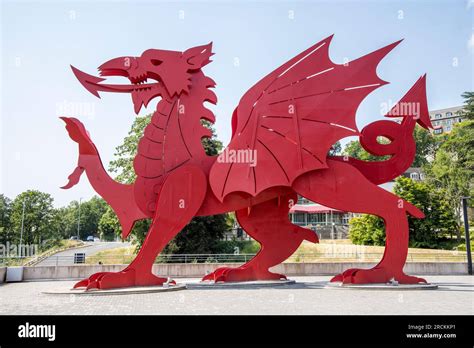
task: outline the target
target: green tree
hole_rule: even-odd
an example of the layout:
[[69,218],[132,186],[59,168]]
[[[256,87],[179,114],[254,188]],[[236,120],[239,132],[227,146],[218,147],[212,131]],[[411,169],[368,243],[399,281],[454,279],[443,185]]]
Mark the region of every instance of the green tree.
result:
[[11,210],[11,206],[12,202],[9,198],[2,194],[0,194],[0,243],[5,244],[9,240],[12,233],[10,220]]
[[[107,205],[103,199],[96,196],[93,196],[89,201],[81,202],[80,207],[80,239],[86,239],[90,235],[97,235],[99,230],[99,221],[104,213],[106,212]],[[79,214],[78,203],[77,201],[74,201],[70,204],[72,205],[71,209],[74,215],[75,214],[77,219]]]
[[342,150],[342,146],[340,142],[338,140],[331,148],[328,153],[329,156],[337,156],[341,154]]
[[422,210],[425,215],[425,219],[418,219],[408,216],[410,232],[410,245],[414,247],[435,248],[439,247],[441,242],[445,240],[446,236],[452,232],[456,227],[455,218],[452,208],[446,200],[446,193],[444,189],[435,187],[426,182],[417,182],[405,177],[398,177],[394,189],[394,193]]
[[163,253],[186,254],[204,254],[220,252],[221,243],[220,242],[224,235],[225,230],[228,229],[224,214],[213,217],[196,217],[168,244],[163,251]]
[[441,143],[441,138],[433,136],[430,132],[420,126],[416,125],[414,131],[414,137],[416,145],[416,149],[415,158],[411,166],[414,167],[422,167],[428,164],[430,159],[434,158],[435,154]]
[[60,231],[60,235],[64,238],[68,238],[72,236],[76,236],[78,231],[78,221],[79,223],[79,239],[85,239],[90,235],[98,235],[99,231],[99,222],[104,213],[106,212],[107,206],[106,202],[101,198],[94,196],[88,201],[82,201],[80,205],[80,221],[79,220],[79,201],[73,201],[66,207],[58,209],[56,213],[57,215],[57,227]]
[[362,214],[362,215],[354,217],[349,221],[349,237],[352,243],[362,245],[374,245],[381,246],[385,245],[385,231],[384,224],[382,219],[374,215]]
[[[163,252],[166,253],[211,253],[218,252],[218,245],[217,241],[222,238],[224,231],[229,228],[226,222],[226,214],[204,217],[195,217],[183,230],[175,239],[170,242]],[[133,183],[136,177],[133,168],[133,160],[137,152],[138,142],[143,135],[145,128],[151,120],[151,115],[141,117],[137,117],[123,143],[116,148],[116,159],[110,162],[109,170],[117,174],[116,180],[123,183]],[[217,138],[211,123],[202,120],[202,124],[207,127],[212,131],[212,138],[203,138],[202,143],[205,150],[208,155],[217,155],[222,149],[222,144]],[[133,241],[137,248],[143,243],[147,232],[150,226],[150,220],[142,220],[135,223],[131,233],[134,236]]]
[[431,184],[442,188],[445,192],[445,199],[452,209],[455,217],[455,231],[459,242],[461,238],[461,199],[465,196],[474,196],[474,190],[473,184],[474,172],[474,92],[465,92],[462,97],[466,98],[464,107],[460,114],[467,119],[455,125],[450,133],[445,135],[442,143],[437,151],[433,161],[424,167],[424,170],[427,175],[427,179]]
[[474,120],[474,92],[470,91],[471,92],[465,92],[461,95],[464,99],[464,106],[461,112],[461,115],[464,119],[469,120]]
[[468,129],[474,122],[474,121],[464,121],[466,123],[457,125],[437,152],[434,160],[431,164],[424,167],[424,170],[427,175],[427,180],[433,184],[443,188],[446,194],[445,199],[451,207],[455,216],[456,225],[455,229],[458,241],[461,239],[461,201],[462,197],[472,195],[473,191],[472,183],[473,177],[473,154],[472,154],[474,135],[473,129]]
[[50,194],[41,192],[36,190],[28,190],[18,195],[13,201],[11,207],[11,219],[10,217],[12,231],[14,232],[13,237],[10,242],[20,244],[20,238],[23,213],[23,204],[25,204],[24,215],[24,223],[22,240],[22,244],[31,244],[41,245],[45,240],[58,238],[57,231],[53,228],[53,218],[54,214],[53,199]]
[[55,226],[59,232],[59,233],[64,239],[68,239],[69,237],[77,235],[78,211],[78,201],[73,201],[67,206],[56,209],[54,218]]
[[98,227],[99,233],[101,240],[105,240],[110,241],[115,240],[116,237],[120,235],[121,231],[121,227],[116,215],[110,206],[107,206],[105,213],[101,217],[99,221]]
[[69,212],[67,207],[62,207],[54,210],[52,217],[51,229],[54,231],[58,238],[64,239],[68,239],[72,234],[70,231],[72,230],[74,223],[73,216]]
[[116,158],[109,163],[109,170],[116,174],[115,180],[125,184],[130,184],[134,182],[136,177],[133,167],[133,160],[137,152],[139,139],[143,136],[144,129],[151,122],[151,114],[143,117],[136,117],[128,134],[124,139],[123,143],[116,147],[115,157]]

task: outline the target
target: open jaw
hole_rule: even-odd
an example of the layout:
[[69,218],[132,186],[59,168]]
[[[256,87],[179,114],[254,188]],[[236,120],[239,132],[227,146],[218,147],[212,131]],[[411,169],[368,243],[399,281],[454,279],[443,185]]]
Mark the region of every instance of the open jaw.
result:
[[86,73],[78,69],[71,65],[74,74],[81,84],[91,93],[100,99],[99,91],[121,93],[131,93],[134,106],[135,113],[138,114],[142,106],[147,107],[148,103],[154,98],[162,95],[163,90],[160,82],[147,83],[147,77],[145,74],[137,77],[128,77],[124,71],[113,69],[101,69],[101,76],[123,76],[128,78],[133,83],[127,84],[114,84],[100,83],[106,80],[105,78],[94,76]]

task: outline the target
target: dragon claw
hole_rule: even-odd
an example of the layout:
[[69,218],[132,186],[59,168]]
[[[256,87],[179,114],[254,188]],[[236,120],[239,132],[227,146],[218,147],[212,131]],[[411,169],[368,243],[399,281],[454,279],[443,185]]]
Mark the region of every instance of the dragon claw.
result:
[[73,287],[73,289],[81,288],[83,287],[87,287],[89,283],[89,279],[86,279],[82,280],[76,283]]
[[268,271],[256,270],[251,267],[240,267],[236,268],[228,267],[222,267],[217,269],[213,272],[203,277],[201,281],[214,281],[215,283],[220,282],[241,282],[246,281],[269,280],[275,280],[288,279],[285,275],[273,273]]
[[98,289],[100,288],[99,283],[99,282],[94,280],[94,281],[89,282],[86,288],[86,291],[88,291],[92,289]]
[[130,268],[119,272],[103,272],[95,273],[88,278],[80,281],[74,285],[73,289],[83,288],[87,291],[95,289],[99,290],[138,286],[152,286],[163,285],[166,281],[168,285],[177,285],[173,279],[169,281],[165,278],[158,277],[150,273],[145,274],[141,274],[138,278],[134,269]]
[[402,272],[400,273],[396,273],[382,267],[375,267],[371,269],[349,269],[333,277],[330,281],[333,282],[340,282],[343,284],[367,284],[380,283],[378,284],[388,283],[394,280],[401,284],[410,284],[427,283],[425,279],[407,275]]

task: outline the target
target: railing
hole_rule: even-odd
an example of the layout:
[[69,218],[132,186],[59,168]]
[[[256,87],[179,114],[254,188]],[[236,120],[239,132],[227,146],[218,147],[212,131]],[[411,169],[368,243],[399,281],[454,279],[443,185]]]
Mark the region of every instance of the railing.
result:
[[[289,258],[285,262],[359,262],[377,262],[382,259],[383,253],[374,253],[356,252],[353,251],[349,252],[326,252],[304,253],[296,253]],[[156,263],[230,263],[243,264],[253,258],[256,254],[161,254],[156,258]],[[426,253],[422,252],[408,253],[407,262],[466,262],[466,253],[459,251],[445,251],[437,253]],[[85,260],[85,264],[128,264],[134,259],[135,255],[123,254],[125,255],[91,256],[86,255]],[[74,264],[74,256],[54,256],[53,254],[35,265],[38,266],[62,266]],[[17,265],[22,264],[21,259],[17,257],[0,258],[0,265]]]

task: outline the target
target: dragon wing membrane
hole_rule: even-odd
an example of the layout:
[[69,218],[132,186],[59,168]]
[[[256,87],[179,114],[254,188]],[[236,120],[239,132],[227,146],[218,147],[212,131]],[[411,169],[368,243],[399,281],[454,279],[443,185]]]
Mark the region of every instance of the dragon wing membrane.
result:
[[[345,137],[359,134],[355,120],[357,108],[366,96],[379,87],[387,83],[377,76],[376,70],[379,63],[400,41],[394,43],[348,63],[340,65],[332,62],[329,57],[330,36],[301,53],[269,74],[249,89],[241,99],[233,117],[233,136],[230,143],[212,167],[210,175],[210,185],[215,195],[222,201],[231,192],[244,192],[254,196],[268,188],[276,186],[290,186],[297,177],[306,172],[327,167],[326,162],[327,152],[336,141]],[[251,151],[256,157],[256,161],[239,161],[237,154]],[[225,157],[226,152],[234,155]],[[233,158],[232,162],[225,159]]]

